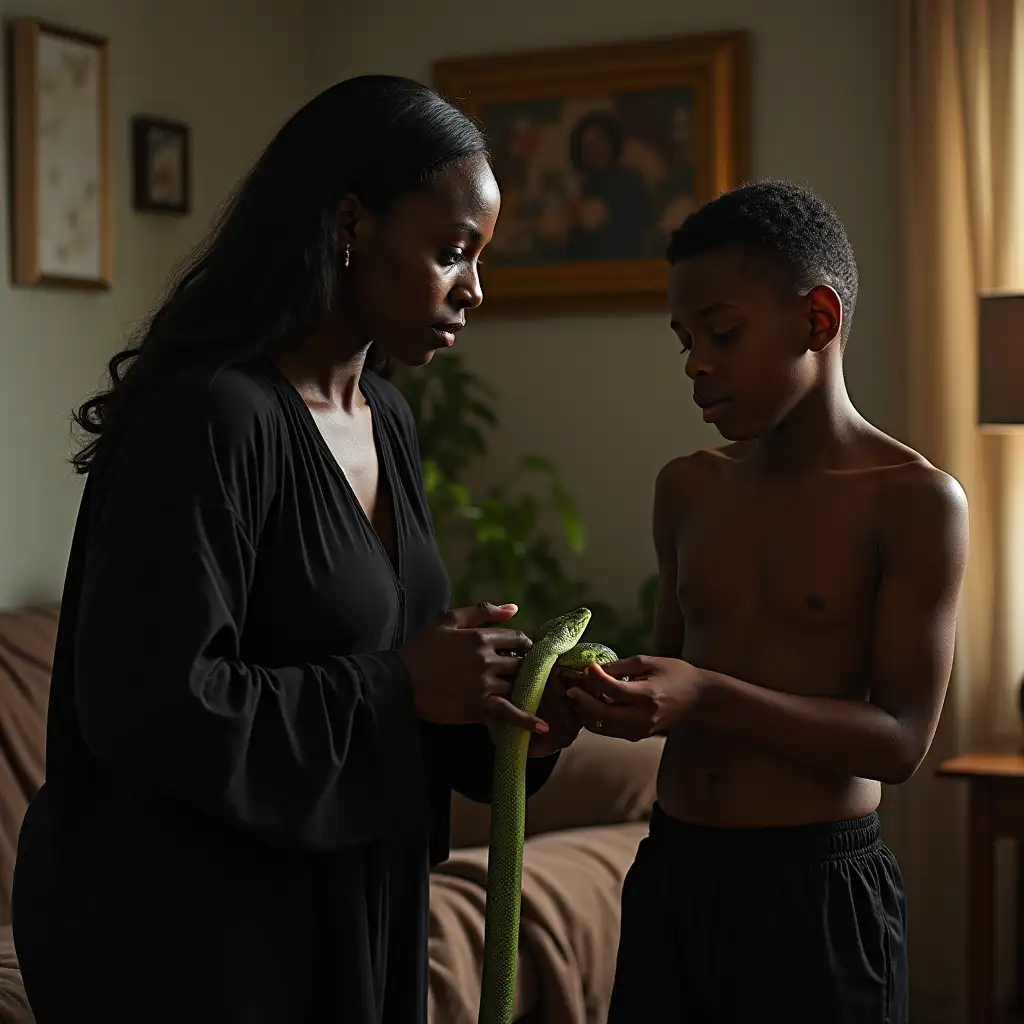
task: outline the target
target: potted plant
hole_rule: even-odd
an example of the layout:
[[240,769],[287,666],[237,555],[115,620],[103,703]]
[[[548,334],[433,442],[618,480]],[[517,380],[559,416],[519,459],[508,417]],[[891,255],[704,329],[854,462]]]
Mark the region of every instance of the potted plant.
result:
[[527,633],[541,621],[583,603],[594,612],[588,634],[614,648],[623,657],[648,649],[658,577],[648,577],[638,591],[636,607],[627,613],[595,598],[589,585],[575,577],[564,568],[551,527],[555,524],[570,554],[580,555],[587,545],[583,521],[552,460],[532,453],[519,460],[513,486],[497,485],[474,495],[465,481],[472,466],[489,453],[487,434],[499,424],[492,403],[494,389],[465,367],[458,353],[437,356],[425,369],[403,372],[396,382],[407,398],[418,426],[425,484],[442,552],[453,571],[453,598],[457,604],[472,603],[489,592],[520,605],[518,621]]

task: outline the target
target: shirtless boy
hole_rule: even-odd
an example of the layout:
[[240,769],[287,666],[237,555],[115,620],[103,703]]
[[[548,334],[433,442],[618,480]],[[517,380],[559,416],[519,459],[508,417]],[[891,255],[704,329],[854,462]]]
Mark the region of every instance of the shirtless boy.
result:
[[867,422],[854,408],[843,382],[842,355],[856,303],[858,275],[853,252],[835,211],[806,189],[771,181],[738,188],[693,213],[671,239],[670,325],[681,341],[695,401],[729,444],[673,460],[657,476],[653,520],[660,581],[654,655],[628,659],[591,672],[569,692],[589,730],[630,739],[667,734],[651,827],[624,884],[622,931],[609,1023],[785,1021],[789,1024],[903,1024],[907,1019],[906,902],[898,864],[878,836],[881,784],[903,784],[922,763],[937,726],[951,670],[956,612],[968,548],[967,504],[959,483]]

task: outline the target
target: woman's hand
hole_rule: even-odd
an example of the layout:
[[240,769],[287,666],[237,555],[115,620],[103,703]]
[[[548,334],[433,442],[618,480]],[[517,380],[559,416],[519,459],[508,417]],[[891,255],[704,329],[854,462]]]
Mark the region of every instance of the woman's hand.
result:
[[412,680],[416,713],[421,720],[438,724],[463,724],[479,722],[511,725],[535,733],[546,732],[547,726],[541,719],[522,712],[507,700],[523,656],[533,644],[521,631],[494,627],[490,625],[510,619],[518,610],[515,605],[496,606],[482,601],[477,607],[449,610],[437,625],[428,627],[409,640],[398,652],[408,668]]
[[549,726],[549,732],[531,736],[528,754],[531,758],[548,756],[570,745],[575,740],[583,726],[583,721],[578,712],[575,704],[567,695],[568,688],[580,677],[567,675],[553,669],[550,675],[538,708],[538,716]]
[[[572,679],[579,679],[578,675],[568,676],[552,671],[539,704],[537,713],[546,731],[535,732],[531,738],[528,750],[528,757],[546,757],[570,745],[575,740],[584,725],[576,709],[574,702],[568,698],[566,691]],[[487,722],[492,740],[496,746],[500,737],[502,723],[492,719]]]
[[[703,692],[703,674],[695,666],[678,659],[639,656],[607,664],[590,666],[585,676],[569,689],[567,695],[574,703],[585,727],[591,732],[623,738],[633,741],[670,732],[692,714]],[[629,682],[618,677],[629,676]]]

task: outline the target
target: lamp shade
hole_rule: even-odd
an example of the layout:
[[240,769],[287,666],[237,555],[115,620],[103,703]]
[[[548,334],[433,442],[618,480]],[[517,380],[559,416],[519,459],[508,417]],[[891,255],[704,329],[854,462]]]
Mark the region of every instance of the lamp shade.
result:
[[1024,294],[991,294],[981,296],[979,302],[978,370],[978,423],[983,431],[1001,432],[1024,429]]

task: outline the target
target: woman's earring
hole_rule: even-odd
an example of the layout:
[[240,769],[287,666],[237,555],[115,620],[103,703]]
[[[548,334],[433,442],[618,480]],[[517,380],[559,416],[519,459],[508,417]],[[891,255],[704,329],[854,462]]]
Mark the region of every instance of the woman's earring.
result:
[[350,264],[351,245],[347,243],[345,247],[344,266],[347,268]]

